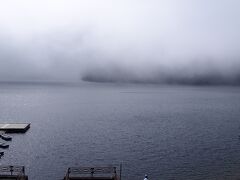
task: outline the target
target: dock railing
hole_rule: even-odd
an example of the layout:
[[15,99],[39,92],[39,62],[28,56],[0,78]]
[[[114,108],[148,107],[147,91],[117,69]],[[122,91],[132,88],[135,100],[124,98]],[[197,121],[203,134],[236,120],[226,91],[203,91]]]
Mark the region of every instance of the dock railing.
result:
[[[95,179],[99,179],[97,178],[104,179],[104,178],[107,179],[119,180],[120,178],[118,178],[117,173],[117,167],[115,166],[105,166],[103,167],[72,167],[68,168],[65,178],[65,180],[69,180],[72,178],[77,178],[82,179],[86,178],[87,180],[88,178]],[[120,168],[119,172],[121,173],[121,166],[120,164]],[[119,176],[121,177],[121,175]]]
[[0,179],[9,178],[13,177],[14,178],[18,180],[18,179],[20,180],[24,179],[22,180],[27,180],[28,178],[29,177],[25,176],[25,170],[24,166],[0,166]]

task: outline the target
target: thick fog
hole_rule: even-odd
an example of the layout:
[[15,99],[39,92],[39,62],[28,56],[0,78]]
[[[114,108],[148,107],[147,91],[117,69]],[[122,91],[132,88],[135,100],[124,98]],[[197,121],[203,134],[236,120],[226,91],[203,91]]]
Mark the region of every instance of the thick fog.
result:
[[0,1],[0,81],[69,81],[118,82],[161,83],[208,84],[240,84],[240,0],[203,0],[199,1],[191,0],[123,0],[119,1],[97,0],[54,0],[50,1],[46,0],[40,1],[22,0]]

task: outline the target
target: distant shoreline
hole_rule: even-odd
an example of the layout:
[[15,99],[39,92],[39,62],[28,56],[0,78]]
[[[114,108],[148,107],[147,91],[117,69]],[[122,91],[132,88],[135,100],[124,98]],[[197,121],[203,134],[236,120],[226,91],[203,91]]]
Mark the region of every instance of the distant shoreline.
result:
[[80,81],[35,81],[31,80],[31,81],[27,80],[15,81],[0,81],[0,86],[1,84],[10,85],[42,85],[63,86],[79,86],[89,84],[109,84],[136,85],[171,85],[176,86],[174,85],[191,86],[240,86],[240,81],[236,81],[230,80],[232,81],[227,81],[221,80],[217,81],[202,79],[167,79],[163,80],[149,79],[133,79],[107,78],[101,77],[85,76],[87,77],[83,77]]
[[129,78],[113,77],[107,76],[109,77],[101,76],[95,76],[90,75],[88,76],[84,76],[81,80],[85,82],[104,83],[118,83],[137,84],[153,84],[172,85],[185,85],[204,86],[222,86],[220,85],[229,86],[240,86],[240,78],[234,79],[228,79],[213,77],[208,77],[210,78],[204,77],[184,78],[179,77],[173,78],[167,78],[163,79],[159,78],[150,78],[146,79],[136,78]]

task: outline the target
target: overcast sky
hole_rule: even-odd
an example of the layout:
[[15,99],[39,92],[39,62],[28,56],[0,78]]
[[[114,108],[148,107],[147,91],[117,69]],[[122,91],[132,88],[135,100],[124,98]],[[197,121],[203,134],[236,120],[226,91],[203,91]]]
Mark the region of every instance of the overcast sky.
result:
[[81,79],[95,81],[117,81],[160,82],[166,79],[170,80],[211,78],[226,81],[240,81],[240,0],[234,0],[120,0],[65,0],[43,0],[39,1],[27,0],[12,0],[6,1],[0,0],[0,81],[20,81],[24,80],[39,81],[77,81]]

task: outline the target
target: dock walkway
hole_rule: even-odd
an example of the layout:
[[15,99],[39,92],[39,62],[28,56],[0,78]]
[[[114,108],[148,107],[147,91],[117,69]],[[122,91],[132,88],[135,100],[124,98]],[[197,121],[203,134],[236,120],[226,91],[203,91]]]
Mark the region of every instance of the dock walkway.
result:
[[5,131],[7,133],[25,133],[30,127],[30,123],[0,123],[0,131]]

